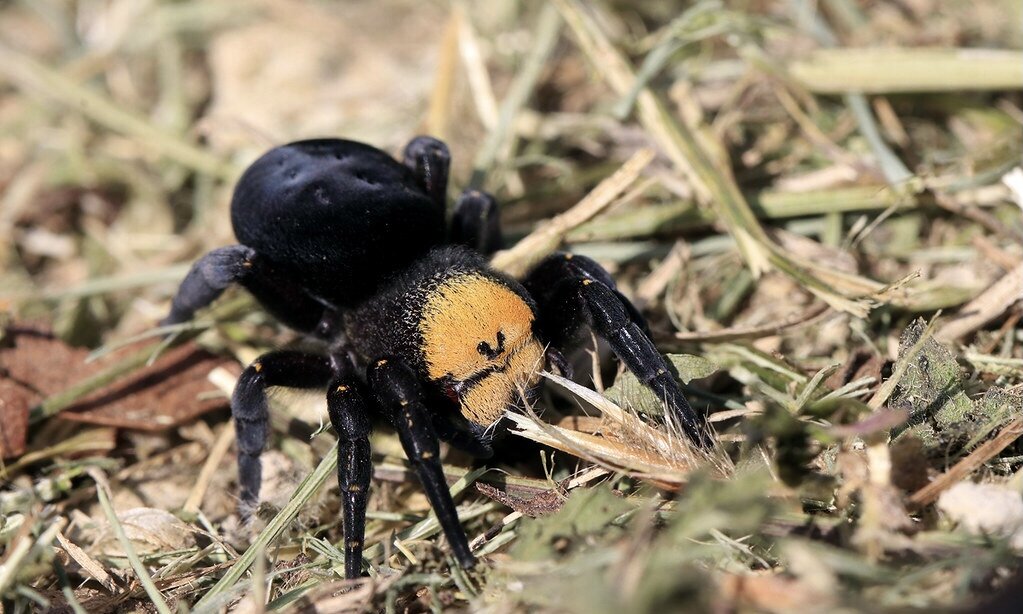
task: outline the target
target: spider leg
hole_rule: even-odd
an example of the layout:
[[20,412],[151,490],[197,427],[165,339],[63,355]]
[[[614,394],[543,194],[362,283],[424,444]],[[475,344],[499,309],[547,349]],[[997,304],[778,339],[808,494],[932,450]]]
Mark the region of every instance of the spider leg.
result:
[[628,300],[604,280],[609,278],[608,274],[589,258],[556,253],[542,262],[528,275],[524,284],[538,302],[540,314],[540,332],[557,345],[571,339],[579,325],[580,314],[600,336],[607,340],[612,350],[631,372],[664,401],[670,413],[692,441],[705,446],[710,444],[710,439],[702,421],[688,403],[666,360],[657,350],[645,329],[645,323]]
[[485,255],[490,255],[503,247],[498,205],[496,199],[488,193],[477,190],[467,190],[461,195],[456,203],[451,223],[451,242],[467,246]]
[[256,255],[253,249],[241,245],[233,245],[215,249],[204,255],[201,259],[194,263],[179,287],[173,300],[170,313],[161,321],[161,326],[189,321],[197,310],[210,304],[230,285],[239,282],[249,274],[250,261]]
[[266,309],[287,326],[302,332],[315,332],[321,336],[334,332],[323,330],[330,319],[325,312],[326,308],[302,290],[293,277],[280,270],[247,246],[232,245],[212,250],[194,264],[182,282],[173,300],[170,313],[161,321],[161,325],[177,324],[191,320],[196,311],[208,305],[221,295],[226,288],[235,283],[242,285],[252,293]]
[[399,438],[407,456],[414,467],[457,560],[464,569],[475,565],[475,557],[471,554],[465,533],[459,523],[455,506],[442,471],[439,455],[439,441],[428,410],[423,403],[423,390],[412,369],[396,358],[391,357],[378,360],[369,368],[369,381],[380,407],[398,432]]
[[435,138],[427,136],[418,136],[411,141],[405,146],[403,162],[414,174],[427,193],[433,198],[434,202],[442,206],[445,205],[450,162],[450,155],[447,145]]
[[360,385],[353,377],[342,375],[333,380],[329,386],[327,396],[329,417],[339,439],[338,456],[338,482],[342,497],[345,552],[345,575],[347,579],[354,579],[360,576],[365,536],[365,522],[372,471],[369,437],[370,422],[365,402],[359,390]]
[[[567,279],[584,278],[600,282],[612,291],[621,302],[630,319],[650,337],[649,327],[644,317],[626,297],[619,292],[613,279],[607,271],[595,261],[585,256],[562,252],[556,252],[539,263],[528,275],[524,283],[528,291],[538,300],[548,295],[550,302],[561,305],[561,311],[568,310],[561,318],[570,320],[555,328],[563,329],[570,328],[578,321],[578,313],[571,312],[580,308],[574,287],[570,289],[559,288],[559,283]],[[550,340],[557,342],[557,335]]]
[[264,354],[245,369],[239,379],[232,396],[231,406],[236,428],[238,455],[238,470],[241,504],[239,508],[243,519],[247,519],[257,504],[262,477],[260,457],[269,432],[269,418],[266,388],[270,386],[284,386],[298,388],[316,388],[326,386],[332,375],[331,362],[329,357],[291,351],[279,351]]

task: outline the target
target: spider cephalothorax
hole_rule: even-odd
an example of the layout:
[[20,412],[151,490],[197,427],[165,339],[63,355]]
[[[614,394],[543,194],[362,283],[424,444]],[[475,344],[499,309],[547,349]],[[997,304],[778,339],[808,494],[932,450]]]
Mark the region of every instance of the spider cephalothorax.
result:
[[326,388],[330,419],[339,437],[338,480],[343,499],[347,577],[360,574],[370,476],[369,413],[382,413],[396,429],[460,564],[469,568],[475,561],[459,523],[439,462],[439,438],[478,456],[491,455],[491,438],[503,415],[534,396],[542,369],[551,364],[564,371],[565,363],[557,349],[573,341],[580,327],[587,324],[605,339],[622,362],[665,401],[669,411],[694,441],[706,442],[702,423],[689,406],[663,357],[655,350],[640,314],[616,289],[612,278],[591,259],[564,253],[552,254],[520,282],[490,269],[484,257],[501,246],[496,203],[489,195],[474,190],[461,195],[448,230],[445,234],[445,198],[449,157],[444,143],[422,136],[407,145],[403,164],[369,145],[336,139],[304,141],[275,148],[256,161],[241,177],[232,202],[232,222],[240,244],[212,250],[193,266],[174,299],[166,324],[186,321],[234,282],[242,285],[287,326],[327,341],[323,355],[282,350],[261,356],[242,373],[231,402],[236,421],[243,514],[257,502],[261,479],[260,456],[268,434],[267,386]]
[[458,411],[477,432],[482,433],[499,420],[507,409],[519,400],[520,390],[534,389],[545,361],[544,346],[535,334],[536,313],[534,303],[519,283],[486,269],[486,262],[477,254],[462,246],[448,246],[431,250],[415,265],[403,271],[344,318],[352,348],[364,359],[391,353],[398,347],[431,392],[437,392],[456,406]]

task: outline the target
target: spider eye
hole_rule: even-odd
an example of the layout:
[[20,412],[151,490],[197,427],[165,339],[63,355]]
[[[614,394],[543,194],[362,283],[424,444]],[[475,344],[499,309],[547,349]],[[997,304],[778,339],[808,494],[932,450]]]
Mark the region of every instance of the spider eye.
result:
[[481,355],[485,356],[489,356],[492,352],[491,348],[486,342],[482,341],[477,345],[477,350]]

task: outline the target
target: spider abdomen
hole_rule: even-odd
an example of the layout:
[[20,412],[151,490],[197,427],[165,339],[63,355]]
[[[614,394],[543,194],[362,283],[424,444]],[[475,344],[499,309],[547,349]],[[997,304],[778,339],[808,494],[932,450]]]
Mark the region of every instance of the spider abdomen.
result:
[[[319,139],[293,143],[270,150],[248,168],[238,183],[231,203],[232,223],[237,239],[300,280],[313,294],[339,306],[356,303],[386,275],[421,256],[432,246],[444,240],[444,206],[430,198],[410,170],[383,151],[364,144],[340,139]],[[380,241],[385,241],[388,247],[381,249]]]

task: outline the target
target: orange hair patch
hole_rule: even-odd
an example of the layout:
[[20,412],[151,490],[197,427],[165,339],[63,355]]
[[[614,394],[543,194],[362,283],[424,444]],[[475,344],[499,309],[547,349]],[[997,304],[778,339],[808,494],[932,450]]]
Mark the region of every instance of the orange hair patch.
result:
[[475,273],[468,273],[445,280],[427,299],[419,325],[423,340],[424,355],[431,380],[449,376],[456,381],[463,381],[486,370],[493,371],[481,379],[461,400],[464,415],[478,424],[488,425],[496,421],[518,393],[518,386],[528,386],[535,382],[537,369],[542,366],[543,349],[532,333],[533,313],[523,298],[499,282]]

